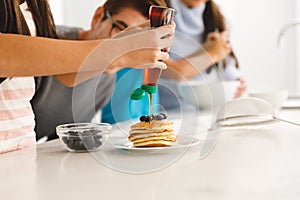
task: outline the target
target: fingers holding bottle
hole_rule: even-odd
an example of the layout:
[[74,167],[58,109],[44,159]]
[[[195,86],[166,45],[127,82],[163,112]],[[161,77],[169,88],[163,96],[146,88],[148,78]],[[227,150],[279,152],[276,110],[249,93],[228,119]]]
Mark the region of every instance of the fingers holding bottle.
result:
[[161,49],[168,48],[171,46],[174,34],[174,30],[175,26],[173,25],[166,25],[168,26],[163,26],[158,28],[152,29],[144,29],[129,35],[126,35],[126,37],[119,38],[117,39],[122,40],[127,43],[131,41],[130,46],[129,45],[130,50],[134,50],[144,48],[157,48]]
[[102,71],[106,73],[113,73],[120,69],[127,67],[134,68],[146,68],[157,67],[163,69],[167,67],[162,61],[169,59],[169,54],[160,50],[170,48],[174,34],[175,24],[152,29],[144,29],[140,30],[139,26],[135,28],[137,31],[128,30],[130,33],[124,33],[115,38],[107,39],[97,45],[86,57],[84,61],[81,65],[81,70],[84,71]]
[[169,56],[168,52],[163,52],[159,49],[149,48],[143,48],[145,49],[141,49],[127,52],[121,56],[109,65],[105,71],[105,73],[110,74],[114,73],[123,68],[126,67],[142,69],[149,68],[154,68],[167,69],[167,65],[162,61],[168,60]]
[[172,43],[173,38],[174,34],[175,25],[173,24],[171,25],[164,26],[154,29],[145,29],[123,37],[119,38],[118,37],[119,43],[128,44],[127,47],[119,48],[121,55],[116,61],[111,63],[108,67],[109,69],[104,72],[108,73],[112,73],[124,67],[139,68],[139,69],[152,68],[157,68],[164,69],[168,67],[163,61],[167,60],[169,57],[168,53],[160,50],[163,49],[169,49]]
[[[127,28],[123,31],[115,35],[113,38],[116,39],[134,40],[136,42],[132,44],[134,49],[135,45],[137,47],[143,46],[141,47],[151,48],[162,47],[171,45],[170,41],[172,41],[175,31],[175,25],[174,21],[171,25],[168,25],[153,29],[150,28],[150,24],[149,20],[141,24],[135,26],[131,26]],[[165,41],[167,45],[161,44]]]

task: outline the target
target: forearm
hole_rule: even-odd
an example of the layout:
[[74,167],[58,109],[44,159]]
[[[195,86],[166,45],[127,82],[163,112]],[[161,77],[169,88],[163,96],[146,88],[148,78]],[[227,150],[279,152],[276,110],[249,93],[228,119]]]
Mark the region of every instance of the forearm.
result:
[[168,68],[162,72],[162,77],[168,78],[169,79],[173,79],[178,81],[191,78],[192,77],[199,73],[196,68],[192,65],[185,59],[182,59],[178,60],[170,60],[166,61]]
[[61,82],[63,84],[68,87],[73,87],[90,79],[101,73],[102,72],[96,71],[91,71],[89,72],[71,73],[70,74],[56,75],[55,78]]
[[[93,71],[91,72],[73,73],[60,75],[56,75],[55,78],[61,82],[63,84],[68,87],[72,87],[77,85],[90,79],[97,75],[100,72]],[[57,34],[60,39],[75,40],[79,40],[81,35],[85,33],[81,28],[77,28],[64,26],[56,26],[56,28]]]
[[[29,76],[41,76],[62,74],[66,74],[76,72],[79,70],[82,63],[91,50],[97,46],[101,41],[88,41],[80,42],[66,41],[37,37],[24,36],[12,34],[0,34],[0,77]],[[82,70],[90,70],[86,68]]]
[[174,79],[179,81],[181,80],[193,78],[195,76],[196,76],[205,70],[209,67],[214,64],[214,63],[211,57],[202,49],[187,57],[177,60],[170,60],[166,61],[167,66],[168,64],[168,69],[163,71],[163,75],[164,77]]

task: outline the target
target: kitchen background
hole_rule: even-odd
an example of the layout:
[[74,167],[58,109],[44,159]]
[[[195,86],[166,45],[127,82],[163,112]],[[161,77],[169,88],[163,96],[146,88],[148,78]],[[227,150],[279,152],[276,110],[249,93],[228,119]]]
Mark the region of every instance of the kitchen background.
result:
[[[272,90],[277,89],[288,89],[291,95],[300,94],[300,42],[299,38],[300,34],[299,30],[296,26],[286,29],[283,38],[281,48],[277,46],[278,35],[284,26],[294,18],[300,18],[300,0],[253,0],[249,1],[245,0],[214,0],[219,4],[229,23],[231,42],[240,62],[242,73],[247,77],[249,91],[264,89]],[[49,0],[56,24],[88,28],[94,12],[97,7],[105,2],[105,0]]]

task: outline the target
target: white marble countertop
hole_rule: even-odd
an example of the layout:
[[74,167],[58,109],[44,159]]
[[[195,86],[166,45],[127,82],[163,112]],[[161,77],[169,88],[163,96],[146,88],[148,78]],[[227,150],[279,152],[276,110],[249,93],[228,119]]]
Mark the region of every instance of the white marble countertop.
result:
[[[191,200],[196,199],[214,200],[219,199],[237,200],[254,199],[291,200],[300,198],[300,127],[282,123],[278,123],[273,125],[252,129],[223,130],[219,141],[211,153],[204,159],[200,159],[201,144],[184,151],[147,153],[122,151],[115,148],[108,142],[103,149],[94,153],[69,153],[64,149],[59,140],[48,142],[31,148],[0,155],[0,199],[7,200],[15,200],[24,199],[28,200],[81,199],[135,199],[144,200],[187,199]],[[280,116],[300,122],[299,110],[281,110]],[[199,123],[208,124],[210,120],[205,115],[199,118]],[[200,138],[204,138],[201,129],[195,129],[199,134]],[[182,124],[192,129],[196,127],[192,124]],[[201,126],[204,131],[206,126]]]

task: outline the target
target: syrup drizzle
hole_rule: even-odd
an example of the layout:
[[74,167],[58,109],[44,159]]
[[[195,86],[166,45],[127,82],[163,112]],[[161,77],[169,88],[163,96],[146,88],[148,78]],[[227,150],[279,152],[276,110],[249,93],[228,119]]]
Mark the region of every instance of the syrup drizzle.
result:
[[[149,109],[149,116],[151,117],[153,112],[152,111],[152,95],[150,92],[148,95]],[[151,119],[149,122],[149,126],[150,128]]]

